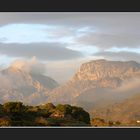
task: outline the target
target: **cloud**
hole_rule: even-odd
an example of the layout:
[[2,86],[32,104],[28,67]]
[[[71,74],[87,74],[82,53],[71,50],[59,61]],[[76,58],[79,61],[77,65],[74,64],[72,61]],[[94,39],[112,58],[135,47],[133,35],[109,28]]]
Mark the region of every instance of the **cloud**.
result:
[[132,97],[133,96],[137,94],[140,94],[139,92],[140,88],[139,84],[140,82],[140,78],[134,78],[130,79],[128,81],[124,81],[121,86],[116,89],[115,89],[111,91],[113,95],[111,96],[115,97],[116,100],[119,100],[117,99],[121,100]]
[[[26,13],[20,12],[12,13],[11,11],[10,13],[4,12],[6,13],[2,12],[4,13],[0,13],[1,24],[6,25],[4,24],[17,23],[32,23],[49,24],[53,24],[51,23],[58,24],[79,25],[98,25],[103,27],[108,25],[109,26],[115,26],[117,27],[123,24],[126,27],[130,26],[131,24],[138,25],[140,22],[140,18],[139,20],[140,13],[135,13],[131,12],[127,13],[121,12],[117,13],[111,12],[107,13],[95,12],[71,12],[73,13],[67,12],[40,12],[24,12]],[[135,20],[136,18],[137,20],[137,21]],[[122,28],[123,30],[123,27]]]
[[127,81],[123,81],[122,85],[120,87],[113,89],[103,88],[99,88],[91,89],[87,91],[80,95],[77,99],[81,102],[81,101],[85,103],[85,108],[86,106],[87,108],[86,104],[87,103],[91,103],[87,105],[91,105],[87,107],[89,108],[87,109],[89,109],[90,106],[93,109],[93,106],[96,107],[98,106],[99,107],[107,105],[114,103],[116,103],[132,97],[135,95],[140,94],[140,88],[139,84],[140,82],[140,78],[134,79],[132,78]]
[[129,12],[129,13],[120,12],[116,13],[112,12],[107,13],[97,12],[71,12],[73,13],[67,12],[42,12],[25,12],[27,13],[19,12],[14,13],[10,12],[11,13],[4,12],[6,13],[2,12],[4,13],[0,13],[0,17],[1,21],[0,20],[0,25],[3,25],[17,23],[24,23],[39,24],[58,25],[64,25],[73,27],[90,26],[97,27],[97,29],[101,32],[117,32],[115,33],[122,32],[139,33],[139,32],[140,26],[139,28],[140,20],[140,13]]
[[35,56],[30,59],[29,60],[21,59],[16,60],[11,63],[10,66],[16,68],[23,70],[27,72],[38,73],[42,74],[45,73],[46,69],[45,64],[42,63],[38,61],[36,57]]
[[[43,13],[37,12],[30,12],[24,13],[18,12],[16,13],[0,13],[0,20],[1,18],[0,25],[3,26],[9,24],[29,24],[34,25],[32,24],[46,25],[52,27],[57,27],[59,28],[54,28],[54,30],[52,31],[47,29],[46,33],[48,32],[52,38],[56,39],[66,37],[73,37],[72,39],[73,41],[77,41],[76,44],[80,43],[85,45],[93,45],[103,49],[110,48],[114,46],[119,47],[139,47],[140,40],[139,42],[140,34],[139,32],[140,28],[140,13],[130,13],[132,12],[127,13],[121,12],[117,13],[109,12],[111,13],[85,12],[80,13],[78,12],[69,13],[67,12],[59,13],[51,12],[47,13],[47,12]],[[82,29],[86,29],[86,33],[79,32],[77,31]]]
[[99,52],[92,55],[95,56],[100,57],[104,57],[106,59],[117,60],[124,61],[133,60],[139,62],[140,62],[140,53],[131,52],[125,51],[116,52],[106,51],[101,51],[103,52]]
[[6,44],[0,43],[0,53],[11,57],[21,57],[30,58],[34,56],[35,56],[39,59],[44,60],[64,60],[75,59],[81,57],[83,57],[81,53],[77,51],[72,50],[67,48],[65,48],[65,44],[55,43],[33,43],[25,44],[11,43]]
[[135,47],[136,48],[140,47],[140,34],[112,34],[96,33],[90,33],[88,34],[87,34],[78,38],[77,41],[78,42],[82,44],[89,45],[94,45],[103,50],[110,48],[116,47],[119,48],[128,47],[126,48],[131,48]]

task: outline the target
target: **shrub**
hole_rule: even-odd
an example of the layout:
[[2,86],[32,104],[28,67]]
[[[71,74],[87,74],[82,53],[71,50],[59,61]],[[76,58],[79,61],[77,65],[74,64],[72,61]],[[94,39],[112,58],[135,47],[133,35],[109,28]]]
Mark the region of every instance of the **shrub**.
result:
[[55,109],[55,107],[52,103],[49,103],[39,106],[40,108],[49,110],[50,111]]
[[4,111],[7,113],[21,113],[25,111],[25,107],[22,102],[8,102],[4,104],[3,107]]
[[90,124],[90,117],[89,113],[83,110],[82,108],[78,107],[72,107],[72,118],[73,116],[76,120],[86,122],[84,123]]
[[59,111],[64,113],[64,115],[69,114],[71,114],[72,110],[72,106],[68,105],[57,104],[59,105],[56,106],[56,110],[60,110]]
[[48,125],[48,121],[43,117],[37,117],[35,120],[35,124],[41,126],[47,126]]
[[104,119],[98,118],[94,118],[91,120],[91,124],[94,126],[106,126],[107,124]]
[[6,117],[2,117],[4,118],[0,118],[0,126],[11,126],[11,122],[10,118]]

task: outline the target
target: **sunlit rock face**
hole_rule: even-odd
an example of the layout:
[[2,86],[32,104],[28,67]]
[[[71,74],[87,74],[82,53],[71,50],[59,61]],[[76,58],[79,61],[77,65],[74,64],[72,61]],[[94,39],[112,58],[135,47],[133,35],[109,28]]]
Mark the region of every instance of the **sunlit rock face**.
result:
[[125,80],[132,78],[134,78],[138,76],[140,76],[140,64],[134,61],[123,62],[117,61],[109,61],[102,59],[100,60],[94,60],[87,63],[82,64],[82,65],[78,71],[74,76],[71,81],[71,83],[76,84],[77,82],[80,84],[82,84],[82,87],[91,86],[91,85],[94,87],[106,87],[115,88],[119,86],[120,86],[122,81]]
[[[66,84],[51,91],[49,98],[48,96],[48,101],[57,102],[57,103],[61,102],[66,103],[66,102],[70,103],[70,102],[74,103],[81,102],[81,98],[83,102],[91,102],[92,105],[96,99],[97,98],[108,99],[115,95],[116,89],[120,87],[124,84],[124,82],[131,80],[131,79],[140,78],[140,64],[134,61],[120,62],[122,61],[110,61],[102,59],[98,60],[94,60],[83,64],[81,66],[74,75]],[[112,90],[113,92],[115,94],[112,94]],[[109,95],[111,96],[109,98],[108,94]]]
[[124,79],[124,78],[133,76],[137,74],[140,74],[140,64],[134,61],[123,62],[115,61],[109,61],[102,59],[104,60],[100,59],[102,60],[97,60],[82,64],[82,65],[79,70],[74,77],[77,80],[95,80],[102,79],[108,77],[112,78],[113,77],[119,77],[120,79]]

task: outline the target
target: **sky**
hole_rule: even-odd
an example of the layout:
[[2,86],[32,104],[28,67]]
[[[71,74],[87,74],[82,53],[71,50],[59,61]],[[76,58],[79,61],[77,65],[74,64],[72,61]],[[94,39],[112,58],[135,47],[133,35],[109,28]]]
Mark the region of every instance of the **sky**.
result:
[[87,62],[91,60],[98,59],[102,59],[127,61],[132,60],[140,62],[140,13],[134,12],[79,12],[1,12],[0,15],[0,67],[8,67],[14,61],[19,62],[23,61],[28,64],[34,60],[34,65],[43,69],[43,73],[51,77],[60,83],[63,83],[67,81],[71,78],[82,63]]

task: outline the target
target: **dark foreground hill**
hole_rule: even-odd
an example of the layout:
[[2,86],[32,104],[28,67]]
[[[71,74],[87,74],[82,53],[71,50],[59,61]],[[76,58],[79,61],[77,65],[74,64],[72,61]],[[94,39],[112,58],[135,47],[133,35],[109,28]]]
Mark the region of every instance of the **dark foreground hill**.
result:
[[0,106],[0,126],[89,126],[90,124],[90,117],[88,113],[89,112],[84,111],[82,108],[74,106],[71,106],[67,104],[65,105],[59,104],[56,106],[55,107],[52,103],[48,103],[43,105],[35,106],[31,106],[23,105],[23,103],[21,102],[8,102]]

